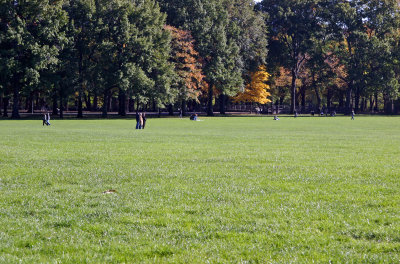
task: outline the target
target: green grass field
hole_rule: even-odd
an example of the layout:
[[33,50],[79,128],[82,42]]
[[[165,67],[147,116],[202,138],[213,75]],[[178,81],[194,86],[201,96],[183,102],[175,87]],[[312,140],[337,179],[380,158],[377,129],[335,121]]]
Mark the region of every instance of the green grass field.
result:
[[[149,119],[146,130],[134,130],[134,120],[52,120],[52,127],[42,127],[41,121],[0,121],[0,263],[7,263],[230,263],[327,263],[331,261],[335,263],[400,263],[400,117],[363,117],[357,116],[353,122],[347,117],[284,118],[274,122],[271,117],[202,118],[204,122],[194,122],[187,119]],[[107,189],[115,189],[117,193],[103,194]]]

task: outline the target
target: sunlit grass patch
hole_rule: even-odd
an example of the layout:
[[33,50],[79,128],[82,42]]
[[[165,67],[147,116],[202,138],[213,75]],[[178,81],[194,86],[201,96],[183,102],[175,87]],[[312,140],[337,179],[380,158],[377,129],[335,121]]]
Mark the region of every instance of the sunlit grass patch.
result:
[[0,121],[0,262],[59,262],[63,263],[152,262],[256,262],[400,262],[400,197],[398,193],[400,172],[400,119],[396,117],[358,117],[353,121],[346,117],[284,118],[274,122],[271,117],[225,118],[203,118],[204,122],[193,122],[186,119],[149,119],[145,130],[134,130],[134,120],[125,120],[53,121],[51,127],[43,127],[39,121]]

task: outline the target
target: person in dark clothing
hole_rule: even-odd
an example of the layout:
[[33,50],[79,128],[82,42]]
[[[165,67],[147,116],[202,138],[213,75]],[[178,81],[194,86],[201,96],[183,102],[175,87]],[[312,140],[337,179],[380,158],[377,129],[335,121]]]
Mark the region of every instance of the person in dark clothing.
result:
[[145,129],[146,121],[147,120],[146,117],[145,113],[143,111],[142,116],[143,122],[142,129]]
[[46,123],[47,126],[47,114],[44,114],[43,117],[43,127]]
[[138,112],[136,112],[136,129],[141,129],[140,116]]
[[48,126],[51,125],[50,122],[50,113],[47,113],[46,121],[46,125]]

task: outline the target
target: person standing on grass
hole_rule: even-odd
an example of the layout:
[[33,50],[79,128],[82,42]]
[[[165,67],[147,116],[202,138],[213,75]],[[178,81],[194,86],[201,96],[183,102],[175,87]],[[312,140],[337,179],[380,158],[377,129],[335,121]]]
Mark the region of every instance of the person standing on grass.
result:
[[141,129],[140,120],[140,116],[137,110],[136,113],[136,129]]
[[47,114],[46,123],[48,126],[51,125],[50,122],[50,113],[48,112]]
[[47,126],[47,116],[45,113],[43,116],[43,120],[41,121],[43,121],[42,125],[44,126],[46,124]]
[[140,124],[139,129],[143,129],[143,116],[141,112],[139,115],[139,120]]
[[143,111],[142,116],[143,122],[142,129],[145,129],[146,121],[147,120],[146,117],[145,113]]
[[354,120],[355,113],[353,108],[351,115],[351,120]]

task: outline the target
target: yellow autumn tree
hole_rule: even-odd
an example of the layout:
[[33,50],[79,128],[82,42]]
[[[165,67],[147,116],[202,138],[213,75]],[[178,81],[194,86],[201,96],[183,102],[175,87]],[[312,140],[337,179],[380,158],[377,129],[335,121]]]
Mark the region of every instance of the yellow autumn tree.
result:
[[237,102],[252,102],[261,104],[265,104],[271,102],[271,100],[267,98],[270,94],[268,91],[271,87],[266,83],[271,75],[266,71],[266,67],[263,65],[257,69],[257,71],[251,74],[251,83],[247,84],[244,92],[241,92],[233,99]]

